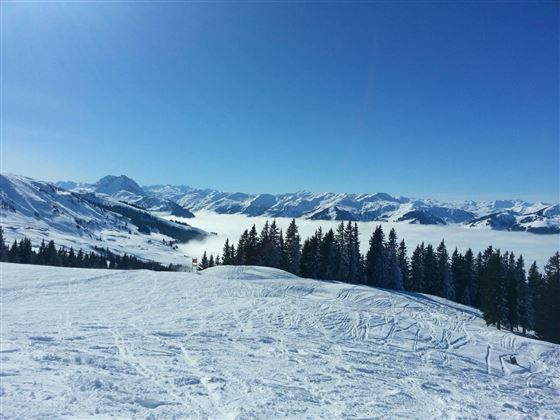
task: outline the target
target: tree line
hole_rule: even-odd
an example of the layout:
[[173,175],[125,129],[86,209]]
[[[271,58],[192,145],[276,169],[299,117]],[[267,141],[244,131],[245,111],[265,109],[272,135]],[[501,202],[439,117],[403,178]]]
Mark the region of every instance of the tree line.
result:
[[134,256],[125,254],[121,255],[116,254],[105,248],[95,247],[96,252],[92,251],[88,252],[81,249],[75,251],[72,247],[68,248],[63,246],[57,247],[53,239],[47,243],[43,240],[36,251],[30,239],[24,238],[19,241],[15,240],[10,247],[5,243],[3,230],[0,226],[0,261],[25,264],[47,265],[51,266],[68,267],[93,268],[126,269],[148,269],[158,271],[175,271],[180,267],[173,265],[165,265],[151,261],[144,261]]
[[278,268],[306,278],[333,280],[384,288],[425,293],[438,296],[481,309],[486,324],[523,332],[534,331],[537,337],[552,342],[560,343],[560,256],[557,251],[545,265],[543,273],[539,272],[535,261],[526,272],[524,259],[510,251],[504,252],[491,246],[476,254],[469,248],[464,254],[455,249],[450,256],[443,239],[437,247],[423,243],[415,247],[410,257],[404,239],[399,242],[394,228],[386,237],[381,226],[377,226],[369,241],[369,247],[365,255],[360,253],[359,233],[357,223],[341,222],[336,230],[330,229],[324,234],[320,228],[310,237],[302,241],[294,218],[284,234],[274,221],[265,223],[261,231],[257,232],[256,226],[244,231],[235,245],[227,239],[221,256],[203,254],[199,269],[203,269],[217,265],[254,265]]

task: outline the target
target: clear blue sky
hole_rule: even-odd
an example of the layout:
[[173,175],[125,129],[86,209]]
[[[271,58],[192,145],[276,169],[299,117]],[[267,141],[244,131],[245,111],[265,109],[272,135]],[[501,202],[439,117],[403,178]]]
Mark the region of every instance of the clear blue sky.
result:
[[107,174],[127,174],[142,184],[170,183],[248,192],[283,192],[299,190],[347,192],[385,192],[412,196],[454,199],[519,198],[553,201],[559,200],[559,2],[370,2],[281,3],[233,2],[104,2],[2,2],[2,170],[48,180],[93,181]]

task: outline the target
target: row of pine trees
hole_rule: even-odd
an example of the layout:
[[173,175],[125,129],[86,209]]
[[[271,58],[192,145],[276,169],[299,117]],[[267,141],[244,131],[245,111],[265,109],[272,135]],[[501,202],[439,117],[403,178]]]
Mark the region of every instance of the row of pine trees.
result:
[[325,233],[320,229],[302,242],[294,218],[284,234],[274,221],[266,223],[259,234],[255,226],[243,232],[236,246],[227,239],[221,257],[204,254],[198,269],[203,269],[217,265],[255,265],[279,268],[306,278],[337,280],[354,284],[425,293],[438,296],[480,309],[487,324],[512,330],[534,331],[537,337],[549,341],[560,343],[560,257],[558,251],[551,257],[544,268],[544,273],[540,274],[535,261],[526,273],[524,258],[492,247],[475,255],[470,248],[462,255],[456,248],[450,256],[443,240],[435,249],[431,244],[420,244],[413,251],[410,257],[404,240],[398,241],[396,232],[393,228],[386,237],[381,226],[377,227],[371,237],[367,254],[361,254],[357,223],[341,222],[335,232],[331,229]]
[[42,242],[37,251],[33,247],[31,240],[25,237],[19,241],[15,240],[11,246],[6,245],[4,238],[4,232],[0,226],[0,261],[25,264],[31,264],[67,267],[96,268],[125,269],[148,269],[158,271],[172,271],[178,268],[172,265],[167,266],[151,261],[147,262],[126,254],[121,256],[113,253],[107,249],[100,248],[96,248],[96,252],[85,252],[81,249],[75,251],[72,247],[68,248],[64,247],[57,247],[54,241]]

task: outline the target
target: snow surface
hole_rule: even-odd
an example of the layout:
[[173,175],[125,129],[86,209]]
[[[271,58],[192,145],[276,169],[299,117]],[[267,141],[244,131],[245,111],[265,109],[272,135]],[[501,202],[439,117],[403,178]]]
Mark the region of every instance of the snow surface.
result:
[[[426,295],[394,292],[339,283],[301,279],[277,270],[248,267],[221,267],[198,274],[95,270],[0,264],[2,285],[0,417],[38,418],[104,416],[151,418],[187,417],[192,418],[382,418],[558,418],[560,411],[560,347],[485,326],[477,310]],[[509,355],[515,355],[519,365],[508,364]]]
[[[374,221],[375,222],[358,222],[362,254],[366,252],[369,245],[369,240],[376,226],[381,225],[386,235],[394,227],[400,239],[405,239],[410,256],[416,245],[422,242],[430,243],[436,247],[443,238],[450,253],[457,247],[461,253],[471,247],[475,252],[482,251],[490,245],[496,248],[513,251],[516,255],[523,254],[527,267],[535,260],[541,269],[546,262],[556,251],[560,250],[560,235],[537,235],[526,232],[513,232],[484,229],[475,229],[461,225],[454,224],[438,226]],[[255,223],[259,233],[266,220],[273,221],[271,217],[250,217],[238,214],[228,215],[202,211],[195,213],[195,218],[189,219],[183,219],[172,216],[167,218],[186,221],[209,232],[214,232],[218,235],[210,235],[201,241],[196,240],[179,246],[183,254],[201,257],[205,249],[209,253],[222,254],[224,242],[228,237],[236,246],[239,237],[245,229],[249,229]],[[310,237],[320,226],[325,233],[329,228],[336,229],[340,221],[296,219],[301,238]],[[292,218],[276,218],[277,223],[285,232]]]

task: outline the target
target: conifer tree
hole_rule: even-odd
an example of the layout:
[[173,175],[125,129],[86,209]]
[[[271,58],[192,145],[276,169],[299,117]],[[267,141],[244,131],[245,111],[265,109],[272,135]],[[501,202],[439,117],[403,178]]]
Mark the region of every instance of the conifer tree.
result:
[[517,260],[515,265],[516,279],[518,283],[517,289],[519,298],[518,303],[518,323],[522,329],[524,335],[527,330],[531,329],[532,325],[531,318],[532,320],[532,304],[529,293],[528,285],[526,277],[523,257],[520,255]]
[[199,268],[199,271],[202,270],[209,268],[209,261],[206,250],[204,252],[201,261],[198,268]]
[[436,255],[433,248],[431,244],[428,244],[424,250],[423,261],[424,287],[423,292],[434,295],[438,295],[439,288],[438,275],[438,263]]
[[258,236],[255,224],[254,223],[248,234],[246,244],[246,263],[244,264],[251,265],[260,265],[260,261],[261,257],[259,246]]
[[268,233],[270,244],[270,252],[268,258],[269,263],[271,267],[277,268],[281,268],[282,264],[282,256],[281,233],[276,224],[276,220],[273,220],[269,227],[269,231]]
[[539,300],[536,307],[537,315],[537,321],[535,324],[535,330],[539,338],[556,343],[560,343],[560,252],[557,251],[548,261],[544,268],[544,272],[540,288]]
[[511,332],[519,323],[519,302],[518,289],[520,280],[516,268],[515,257],[513,252],[505,253],[504,259],[506,266],[505,286],[506,314],[508,324]]
[[424,265],[424,242],[416,247],[411,258],[410,278],[409,287],[407,290],[411,291],[420,292],[425,292]]
[[399,266],[401,273],[403,281],[403,288],[406,290],[410,290],[410,272],[409,259],[407,253],[407,249],[404,238],[402,239],[399,245],[398,252],[397,254]]
[[454,297],[453,282],[448,253],[443,239],[437,249],[436,255],[437,261],[437,290],[436,295],[440,296],[447,299],[453,299]]
[[363,269],[361,263],[359,233],[357,223],[353,224],[349,221],[346,227],[345,234],[348,260],[347,277],[347,281],[351,283],[357,284],[363,282]]
[[30,239],[26,238],[25,238],[20,241],[18,248],[18,253],[19,255],[18,259],[20,263],[25,264],[31,264],[33,261],[33,254],[32,245]]
[[319,278],[320,270],[320,253],[321,233],[319,229],[311,238],[305,239],[301,254],[300,269],[300,276],[308,278]]
[[45,254],[46,259],[46,263],[47,265],[58,266],[60,265],[60,260],[58,252],[57,252],[55,244],[53,240],[50,240],[46,248],[46,256]]
[[293,218],[287,230],[284,245],[285,249],[286,261],[286,270],[298,276],[300,267],[301,253],[301,243],[299,234],[297,226]]
[[380,224],[374,231],[370,240],[370,246],[366,256],[366,274],[367,284],[371,286],[384,287],[385,283],[384,275],[385,273],[385,253],[384,234]]
[[236,259],[236,265],[247,265],[247,259],[248,259],[247,255],[249,239],[249,233],[246,229],[242,234],[239,240],[237,248]]
[[455,293],[454,300],[467,305],[470,297],[468,290],[466,274],[466,266],[464,258],[458,251],[456,247],[451,257],[451,270]]
[[4,232],[2,227],[0,225],[0,262],[4,262],[8,261],[8,251],[9,251],[6,245],[4,237]]
[[334,233],[331,228],[324,236],[321,242],[320,249],[320,266],[319,279],[335,279],[337,274],[336,257],[335,242]]
[[336,279],[340,281],[347,281],[348,272],[347,268],[349,264],[349,260],[347,243],[345,227],[342,221],[337,228],[335,235],[336,269]]
[[490,246],[483,254],[482,270],[480,281],[481,309],[483,313],[483,317],[488,325],[496,325],[499,330],[506,322],[505,281],[505,264],[499,250],[495,250]]
[[223,252],[222,254],[223,256],[222,261],[223,265],[233,265],[234,261],[233,262],[234,257],[230,254],[231,252],[231,248],[229,242],[229,238],[227,238],[223,248]]
[[18,263],[20,254],[19,256],[18,244],[16,240],[14,240],[14,241],[8,252],[8,261],[12,263]]
[[398,249],[396,233],[394,229],[391,229],[385,249],[385,262],[384,266],[385,270],[384,277],[384,287],[397,290],[403,290],[403,281],[397,254]]
[[475,264],[474,255],[470,248],[465,252],[464,259],[464,271],[466,287],[465,293],[468,295],[468,300],[465,296],[464,300],[465,304],[471,305],[479,308],[478,288],[479,290],[479,277],[476,268]]

